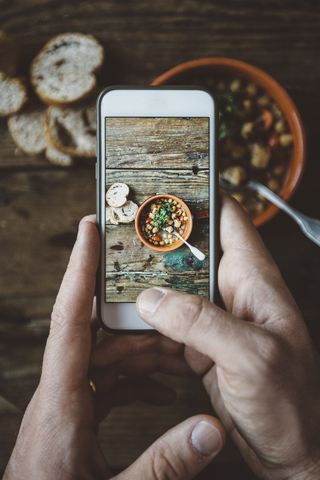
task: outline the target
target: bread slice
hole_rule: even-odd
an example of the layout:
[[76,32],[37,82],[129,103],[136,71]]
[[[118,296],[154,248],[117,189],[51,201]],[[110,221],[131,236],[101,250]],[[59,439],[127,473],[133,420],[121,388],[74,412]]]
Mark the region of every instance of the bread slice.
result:
[[24,84],[20,79],[16,78],[11,78],[7,76],[2,72],[0,72],[0,117],[5,117],[15,113],[19,111],[27,100],[27,90]]
[[90,102],[77,107],[56,107],[52,106],[48,108],[45,116],[44,127],[46,137],[50,145],[64,153],[74,156],[91,158],[95,157],[95,147],[97,123],[96,122],[96,107],[95,102]]
[[50,145],[48,145],[46,149],[45,154],[46,158],[52,163],[61,166],[68,167],[73,165],[74,163],[73,157],[71,155],[61,152]]
[[9,131],[14,141],[19,148],[29,155],[38,155],[44,153],[47,159],[52,163],[63,166],[69,166],[73,164],[73,157],[60,151],[49,145],[44,134],[43,124],[45,115],[46,107],[43,105],[28,104],[21,112],[11,116],[8,120],[8,125]]
[[129,193],[129,186],[123,183],[114,183],[108,190],[106,194],[106,200],[109,206],[116,207],[120,207],[124,205],[127,201],[127,197]]
[[113,218],[112,212],[113,208],[114,207],[107,206],[106,209],[106,222],[109,222],[113,224],[118,225],[119,222]]
[[8,36],[2,31],[0,31],[0,71],[4,73],[9,77],[15,77],[17,74],[17,69],[20,49],[17,42],[12,38]]
[[114,208],[111,211],[111,215],[113,220],[118,222],[121,223],[129,223],[134,220],[138,209],[138,205],[133,202],[129,200],[122,207]]
[[43,129],[43,123],[45,112],[45,108],[41,106],[36,106],[29,104],[20,112],[11,116],[8,120],[8,125],[9,131],[14,141],[19,148],[29,155],[38,155],[46,151],[47,145]]
[[104,52],[103,48],[97,40],[91,35],[86,35],[78,33],[65,33],[57,36],[47,42],[31,64],[30,74],[31,82],[37,94],[44,103],[63,105],[78,101],[90,95],[95,89],[97,82],[95,75],[102,65],[104,60]]

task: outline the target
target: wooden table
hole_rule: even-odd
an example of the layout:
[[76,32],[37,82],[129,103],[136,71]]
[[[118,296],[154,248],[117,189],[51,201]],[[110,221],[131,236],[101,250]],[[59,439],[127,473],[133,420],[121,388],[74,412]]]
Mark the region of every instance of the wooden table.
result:
[[[320,65],[319,58],[320,36],[320,4],[318,0],[284,0],[272,3],[265,0],[221,1],[198,0],[120,1],[93,0],[89,2],[66,0],[0,0],[0,27],[21,42],[23,52],[19,74],[26,75],[31,60],[46,41],[56,34],[71,31],[95,34],[104,46],[107,60],[102,76],[104,84],[149,84],[160,74],[181,62],[207,56],[224,56],[244,60],[265,70],[286,88],[300,110],[306,128],[308,144],[308,159],[304,176],[291,204],[308,215],[320,218],[320,208],[318,199],[320,170],[318,138],[320,129]],[[50,165],[43,157],[21,157],[10,138],[4,119],[0,123],[0,392],[5,399],[0,402],[1,423],[0,430],[0,471],[4,470],[17,432],[21,416],[39,380],[43,350],[48,333],[50,313],[77,231],[77,225],[82,216],[95,211],[94,161],[80,162],[69,170]],[[212,410],[199,380],[184,380],[157,375],[167,384],[177,388],[178,397],[175,405],[161,409],[137,404],[124,408],[115,409],[101,427],[100,436],[102,447],[112,467],[121,470],[141,453],[152,441],[173,425],[192,415]],[[260,233],[271,252],[300,307],[316,345],[320,347],[319,309],[320,261],[319,249],[304,236],[290,218],[281,213],[260,229]],[[224,451],[198,478],[255,479],[230,443]]]

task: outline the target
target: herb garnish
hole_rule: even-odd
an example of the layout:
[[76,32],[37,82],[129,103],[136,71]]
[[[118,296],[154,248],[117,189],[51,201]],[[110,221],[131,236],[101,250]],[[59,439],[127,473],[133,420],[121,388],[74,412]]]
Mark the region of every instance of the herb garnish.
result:
[[166,220],[170,219],[170,215],[172,210],[172,204],[170,203],[163,203],[160,208],[159,212],[156,214],[154,219],[153,220],[153,224],[160,229],[165,227]]
[[243,107],[242,102],[244,96],[243,91],[240,90],[235,92],[230,91],[226,92],[220,92],[216,93],[217,98],[219,107],[219,141],[230,135],[232,136],[235,132],[237,123],[235,118],[235,114],[241,111]]

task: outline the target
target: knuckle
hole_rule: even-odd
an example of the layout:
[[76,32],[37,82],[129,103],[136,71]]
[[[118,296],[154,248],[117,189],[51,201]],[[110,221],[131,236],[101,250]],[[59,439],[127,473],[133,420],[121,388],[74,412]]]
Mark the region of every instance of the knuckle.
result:
[[196,326],[197,327],[203,323],[206,317],[204,313],[205,307],[205,303],[203,298],[199,296],[195,295],[190,295],[186,301],[184,305],[183,311],[180,317],[181,324],[183,325],[185,329],[189,329]]
[[184,463],[180,457],[172,452],[169,446],[163,443],[160,438],[151,448],[151,452],[153,469],[153,480],[187,480],[188,478]]

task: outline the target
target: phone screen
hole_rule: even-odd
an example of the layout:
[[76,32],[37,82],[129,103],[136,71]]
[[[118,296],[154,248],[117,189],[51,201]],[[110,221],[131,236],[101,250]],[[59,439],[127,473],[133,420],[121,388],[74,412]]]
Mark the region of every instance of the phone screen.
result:
[[[142,291],[153,286],[168,287],[191,294],[196,294],[209,299],[209,253],[210,235],[209,220],[210,172],[209,143],[209,117],[182,118],[170,117],[105,117],[106,153],[105,157],[106,177],[106,210],[105,257],[106,264],[105,295],[105,303],[134,302]],[[202,252],[205,256],[204,260],[199,260],[184,243],[175,236],[174,231],[178,232],[182,237],[188,237],[187,241]],[[121,207],[116,206],[124,202]]]

